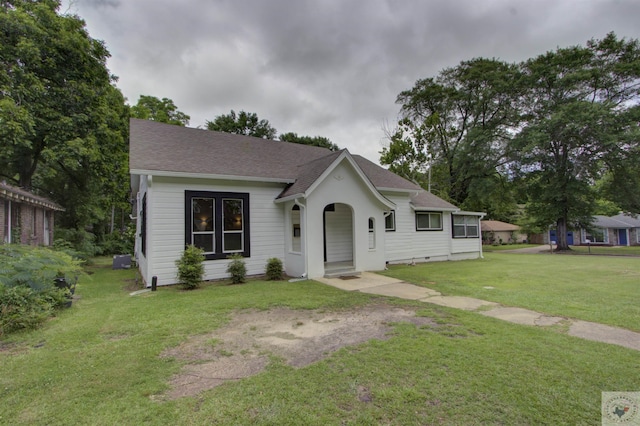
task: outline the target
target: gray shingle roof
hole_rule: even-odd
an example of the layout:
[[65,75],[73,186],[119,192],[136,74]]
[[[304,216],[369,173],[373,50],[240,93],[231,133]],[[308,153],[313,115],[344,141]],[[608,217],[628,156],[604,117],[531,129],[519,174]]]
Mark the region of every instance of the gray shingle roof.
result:
[[640,227],[640,218],[633,218],[632,216],[623,214],[618,214],[618,215],[609,217],[600,215],[595,215],[592,225],[599,228],[610,228],[614,229],[616,228],[620,229]]
[[130,119],[130,169],[152,171],[236,176],[262,178],[290,181],[294,180],[298,171],[297,166],[327,155],[331,153],[328,149],[304,145],[268,140],[252,137],[158,123],[148,120]]
[[507,232],[515,231],[519,231],[521,228],[517,225],[512,224],[500,221],[492,220],[481,220],[481,227],[482,231],[494,232],[509,231]]
[[422,190],[411,197],[411,203],[415,208],[419,210],[430,209],[436,209],[457,210],[458,208],[454,205],[426,191]]
[[[280,194],[279,198],[305,192],[340,155],[343,151],[333,152],[325,148],[212,131],[165,124],[148,120],[130,119],[130,169],[134,171],[165,172],[240,177],[260,178],[292,183]],[[404,191],[416,191],[417,195],[412,196],[412,202],[415,208],[456,209],[455,206],[425,191],[419,186],[389,171],[358,155],[352,155],[354,161],[376,188]]]
[[312,161],[303,165],[297,167],[298,171],[295,183],[289,185],[277,198],[284,198],[292,195],[304,193],[341,154],[344,150],[340,151],[334,152],[328,155]]

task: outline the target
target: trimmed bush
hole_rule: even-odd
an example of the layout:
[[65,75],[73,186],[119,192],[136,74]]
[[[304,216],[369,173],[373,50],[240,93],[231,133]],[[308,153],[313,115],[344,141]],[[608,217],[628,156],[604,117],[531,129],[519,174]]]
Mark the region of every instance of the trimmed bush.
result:
[[283,266],[282,261],[278,258],[274,258],[268,259],[265,271],[267,280],[271,280],[275,281],[283,279]]
[[188,245],[184,251],[180,259],[175,262],[178,269],[177,279],[184,289],[189,290],[195,289],[199,287],[203,279],[204,273],[204,252],[203,250],[192,245]]
[[246,277],[246,265],[243,258],[240,254],[235,254],[228,257],[232,260],[228,265],[226,270],[230,275],[233,284],[245,283]]

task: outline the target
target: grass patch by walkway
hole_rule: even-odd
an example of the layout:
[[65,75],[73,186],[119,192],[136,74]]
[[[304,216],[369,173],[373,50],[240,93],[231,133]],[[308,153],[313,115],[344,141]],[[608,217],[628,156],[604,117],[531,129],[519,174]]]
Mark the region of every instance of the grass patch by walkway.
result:
[[[387,301],[421,308],[420,314],[434,319],[440,326],[396,325],[392,338],[341,349],[324,360],[297,370],[275,359],[264,373],[204,392],[197,396],[168,401],[153,398],[167,389],[169,378],[183,366],[177,359],[159,357],[164,350],[184,342],[189,336],[207,333],[226,323],[234,310],[250,308],[265,309],[276,306],[304,309],[342,310],[386,299],[374,296],[345,292],[311,281],[293,283],[253,281],[241,286],[211,285],[189,293],[172,287],[132,297],[123,289],[134,275],[133,271],[113,271],[105,260],[93,268],[92,280],[82,280],[76,292],[82,299],[37,331],[15,335],[0,342],[0,424],[97,425],[126,424],[255,424],[259,425],[422,424],[599,424],[601,390],[636,390],[640,373],[637,351],[579,339],[544,329],[515,325],[476,314],[405,301]],[[475,263],[457,261],[457,267]]]
[[504,251],[521,249],[526,248],[539,247],[541,244],[507,244],[503,245],[483,245],[483,251],[487,252],[500,251]]
[[569,256],[565,255],[486,253],[484,259],[471,261],[426,263],[415,266],[395,265],[383,274],[434,289],[445,295],[455,295],[468,296],[498,302],[505,305],[522,307],[545,313],[607,324],[640,332],[640,306],[637,302],[640,298],[640,259],[593,256]]

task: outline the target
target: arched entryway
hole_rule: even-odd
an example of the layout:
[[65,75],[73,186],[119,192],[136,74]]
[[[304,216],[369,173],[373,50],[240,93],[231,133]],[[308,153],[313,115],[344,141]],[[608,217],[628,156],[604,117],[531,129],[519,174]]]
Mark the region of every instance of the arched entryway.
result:
[[353,269],[354,265],[353,261],[354,257],[354,241],[353,210],[348,204],[340,203],[333,203],[325,206],[323,213],[324,255],[325,269],[325,273],[335,270],[346,270]]

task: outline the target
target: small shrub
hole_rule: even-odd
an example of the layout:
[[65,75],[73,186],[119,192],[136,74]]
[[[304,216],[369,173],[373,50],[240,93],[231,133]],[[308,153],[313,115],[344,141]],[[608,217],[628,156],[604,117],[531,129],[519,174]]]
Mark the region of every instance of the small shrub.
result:
[[283,268],[282,261],[278,258],[273,258],[268,259],[266,267],[266,274],[267,280],[272,280],[274,281],[281,280],[283,276]]
[[189,245],[184,251],[180,259],[175,262],[178,269],[178,273],[177,275],[178,281],[184,289],[189,290],[195,289],[199,287],[203,279],[204,273],[204,263],[203,250],[192,245]]
[[53,315],[56,308],[62,307],[67,300],[65,292],[54,288],[43,291],[38,291],[26,286],[21,286],[7,287],[0,284],[0,336],[22,330],[28,330],[35,329]]
[[101,254],[104,255],[113,255],[132,254],[134,249],[135,239],[135,225],[130,225],[123,230],[118,230],[110,234],[104,235],[100,244]]
[[235,254],[228,257],[232,260],[228,265],[226,270],[230,275],[233,284],[245,283],[246,277],[246,265],[243,258],[240,254]]

